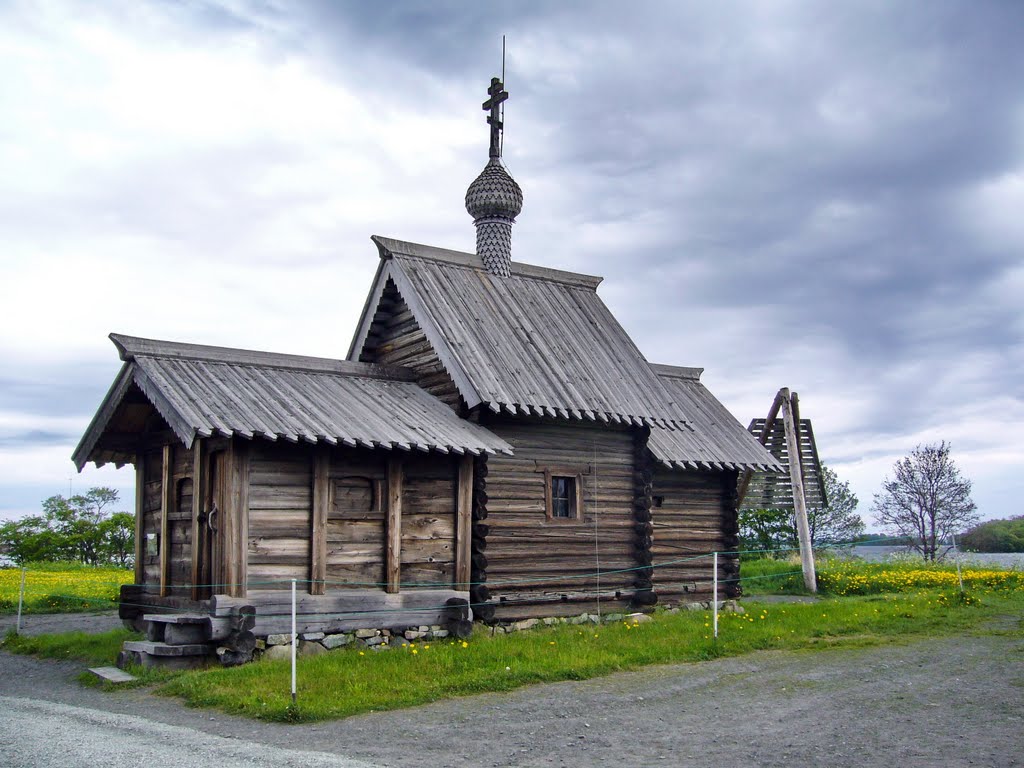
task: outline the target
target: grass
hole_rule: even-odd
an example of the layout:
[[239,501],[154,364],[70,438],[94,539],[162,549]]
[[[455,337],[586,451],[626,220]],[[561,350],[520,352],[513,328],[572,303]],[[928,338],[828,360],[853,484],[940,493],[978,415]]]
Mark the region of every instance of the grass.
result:
[[32,636],[18,635],[12,630],[7,633],[2,645],[3,650],[15,653],[32,655],[49,659],[80,661],[93,666],[110,664],[115,660],[123,642],[127,640],[139,639],[140,635],[124,629],[117,629],[108,632],[93,634],[77,632]]
[[899,595],[834,598],[807,605],[746,603],[745,614],[720,614],[720,638],[713,639],[710,612],[659,613],[652,622],[603,625],[570,625],[494,637],[479,629],[470,642],[421,643],[381,653],[348,649],[298,661],[298,705],[290,703],[290,665],[287,661],[261,662],[236,668],[183,673],[161,688],[158,692],[182,697],[190,706],[213,707],[235,714],[280,722],[308,722],[407,707],[456,696],[511,690],[534,683],[584,679],[653,664],[692,662],[768,649],[806,649],[861,646],[898,641],[907,637],[962,632],[1001,612],[1024,610],[1024,592],[995,592],[964,602],[947,593],[933,591]]
[[[162,683],[156,692],[180,697],[191,706],[208,707],[269,721],[308,722],[413,706],[450,697],[511,690],[536,683],[583,679],[654,664],[694,662],[766,649],[805,650],[876,645],[914,637],[977,631],[987,620],[1006,615],[1024,616],[1024,583],[1019,572],[963,568],[967,593],[958,591],[955,567],[916,563],[874,564],[833,559],[820,562],[819,579],[825,596],[811,604],[758,604],[756,595],[773,591],[804,592],[798,565],[788,561],[758,560],[743,563],[745,613],[720,613],[719,638],[714,640],[708,611],[656,612],[652,621],[560,626],[492,637],[482,626],[469,642],[422,642],[381,653],[355,647],[298,660],[299,704],[290,702],[290,664],[286,661],[265,661],[236,668],[177,673],[143,672],[140,684]],[[25,638],[8,635],[4,649],[52,658],[82,660],[89,664],[110,664],[130,633],[121,630],[100,635],[67,634]],[[1019,628],[1011,633],[1024,638]]]
[[[27,565],[24,602],[22,610],[25,614],[76,612],[115,609],[121,585],[134,582],[134,573],[130,570],[117,568],[88,566],[75,563],[42,563]],[[0,568],[0,613],[13,613],[17,611],[22,570],[18,568]]]

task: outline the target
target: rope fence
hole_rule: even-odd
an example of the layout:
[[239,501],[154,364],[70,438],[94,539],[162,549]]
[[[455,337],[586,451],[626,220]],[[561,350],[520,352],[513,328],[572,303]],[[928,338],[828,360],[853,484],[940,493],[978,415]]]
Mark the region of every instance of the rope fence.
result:
[[[641,571],[647,572],[710,559],[711,574],[706,578],[686,579],[684,583],[698,587],[710,587],[713,603],[717,608],[719,590],[723,585],[766,581],[800,575],[800,570],[749,576],[728,576],[720,574],[721,560],[786,554],[797,551],[796,547],[769,549],[716,551],[675,558],[645,566],[611,569],[597,569],[589,573],[552,576],[541,575],[456,584],[452,582],[414,583],[401,583],[399,588],[412,589],[439,588],[468,588],[482,584],[496,590],[520,584],[541,585],[549,583],[579,583],[574,593],[599,599],[618,596],[623,590],[599,589],[602,577]],[[28,577],[32,569],[21,568],[18,592],[16,632],[21,632],[23,614],[27,605],[36,605],[40,598],[60,601],[73,607],[76,601],[88,610],[101,611],[113,609],[121,605],[143,608],[159,607],[161,611],[187,613],[191,609],[150,603],[122,601],[113,596],[124,582],[119,580],[100,581],[89,580],[93,593],[105,590],[110,597],[103,597],[96,594],[84,596],[79,592],[55,592],[52,588],[34,586]],[[302,579],[276,579],[246,582],[245,588],[269,588],[296,589],[302,585],[322,584],[337,587],[384,588],[385,582],[368,581],[364,582]],[[439,605],[351,611],[300,611],[297,616],[310,619],[326,615],[372,618],[376,614],[402,612],[419,613],[444,607]],[[524,597],[502,597],[497,604],[506,606],[566,602],[558,593],[529,595]],[[831,543],[815,548],[819,550],[842,549],[855,545],[881,544],[895,540],[886,536],[865,541]],[[194,584],[179,585],[174,588],[191,590],[194,586],[205,590],[216,591],[244,585],[227,583]],[[262,612],[263,617],[281,617],[288,613]],[[589,581],[596,582],[598,589],[588,589],[585,584]],[[471,608],[496,602],[469,603]],[[78,572],[68,571],[69,576]]]

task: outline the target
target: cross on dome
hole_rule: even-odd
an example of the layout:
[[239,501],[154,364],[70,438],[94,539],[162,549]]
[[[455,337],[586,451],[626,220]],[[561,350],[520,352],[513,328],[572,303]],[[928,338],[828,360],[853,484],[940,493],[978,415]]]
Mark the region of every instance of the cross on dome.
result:
[[503,122],[500,116],[500,105],[510,96],[504,89],[503,83],[497,77],[493,77],[488,90],[489,98],[482,105],[482,109],[491,113],[486,119],[490,127],[490,144],[489,157],[496,158],[501,156],[501,132],[503,128]]

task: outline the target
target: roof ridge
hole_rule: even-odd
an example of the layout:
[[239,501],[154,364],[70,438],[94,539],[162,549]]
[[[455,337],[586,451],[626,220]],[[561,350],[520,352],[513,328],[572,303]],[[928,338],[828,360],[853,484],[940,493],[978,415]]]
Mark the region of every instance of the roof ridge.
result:
[[[378,247],[380,258],[385,259],[401,256],[438,262],[491,274],[476,254],[374,235],[370,238]],[[534,265],[516,261],[511,261],[511,276],[531,278],[551,282],[556,282],[594,290],[603,282],[603,277]]]
[[416,381],[415,373],[407,368],[308,356],[149,339],[112,333],[108,336],[116,346],[122,361],[129,362],[138,357],[149,357],[200,361],[212,363],[302,371],[368,378],[402,381]]

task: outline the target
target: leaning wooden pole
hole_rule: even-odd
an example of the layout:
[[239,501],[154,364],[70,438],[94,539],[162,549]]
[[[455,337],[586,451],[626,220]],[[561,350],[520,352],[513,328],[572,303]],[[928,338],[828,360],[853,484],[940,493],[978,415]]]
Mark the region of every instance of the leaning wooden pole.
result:
[[788,388],[782,388],[779,393],[781,401],[787,446],[792,495],[797,526],[802,567],[805,586],[812,594],[817,592],[815,568],[808,523],[798,436],[794,415],[794,407],[795,393],[791,396]]

